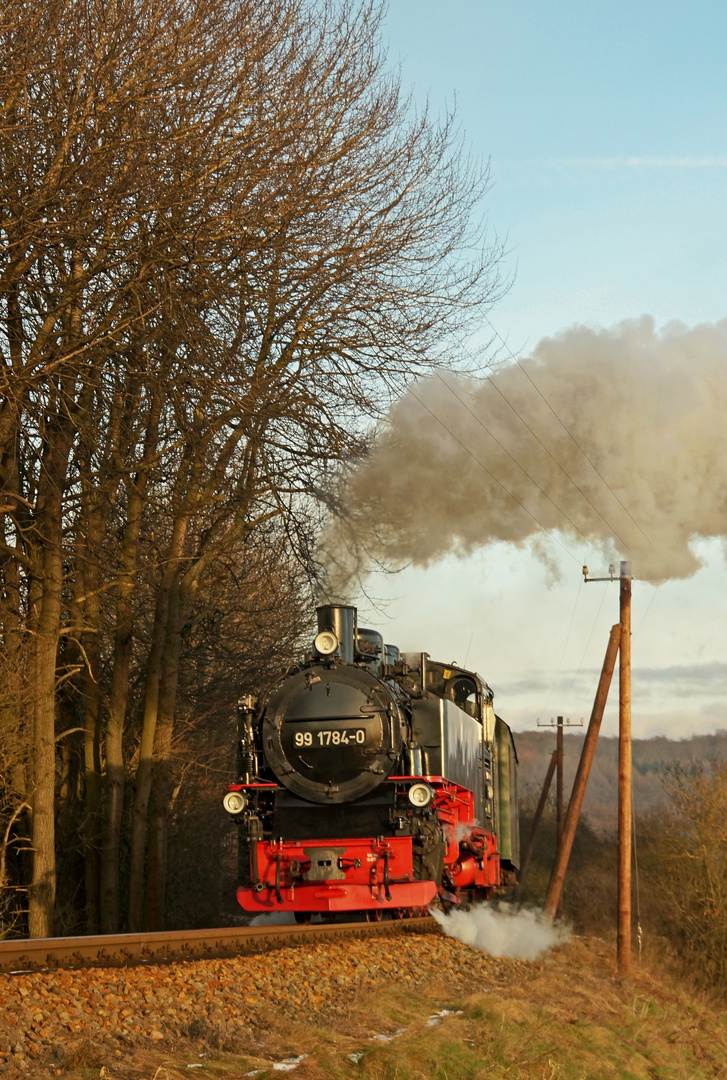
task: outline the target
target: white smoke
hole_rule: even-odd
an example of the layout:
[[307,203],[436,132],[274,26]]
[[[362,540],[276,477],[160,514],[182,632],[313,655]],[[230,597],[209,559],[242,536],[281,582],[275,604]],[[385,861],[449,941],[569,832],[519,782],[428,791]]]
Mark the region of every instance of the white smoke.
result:
[[513,914],[506,914],[487,905],[481,905],[466,911],[454,909],[448,914],[432,908],[431,913],[442,928],[446,935],[487,953],[494,957],[507,957],[512,959],[533,960],[552,947],[566,943],[570,937],[570,932],[565,926],[551,926],[539,912],[523,910]]
[[445,373],[416,382],[393,407],[366,460],[345,479],[343,497],[349,520],[332,526],[324,540],[322,558],[331,569],[329,584],[332,599],[348,596],[376,559],[394,567],[412,562],[423,566],[451,552],[463,554],[498,540],[533,548],[547,564],[559,538],[586,561],[629,559],[634,576],[657,581],[691,576],[701,565],[690,544],[697,538],[726,537],[727,519],[727,321],[690,328],[674,323],[657,332],[648,316],[605,330],[576,327],[540,342],[529,358],[502,366],[489,379],[468,380]]
[[457,824],[454,828],[450,828],[448,831],[450,842],[460,843],[470,838],[474,828],[479,827],[477,822],[472,821],[470,822]]

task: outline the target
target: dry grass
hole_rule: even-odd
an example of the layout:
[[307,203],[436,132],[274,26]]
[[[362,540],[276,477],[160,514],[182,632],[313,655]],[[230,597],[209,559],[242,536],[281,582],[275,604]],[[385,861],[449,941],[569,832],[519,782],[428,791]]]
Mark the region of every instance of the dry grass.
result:
[[[485,986],[471,982],[454,992],[445,979],[414,991],[394,979],[382,988],[359,993],[347,1013],[322,1017],[262,1007],[254,1042],[231,1053],[190,1041],[175,1049],[146,1049],[100,1062],[98,1055],[67,1060],[61,1075],[68,1080],[241,1080],[255,1071],[258,1080],[289,1076],[295,1080],[493,1080],[502,1076],[516,1080],[698,1080],[727,1076],[727,1022],[719,1006],[689,992],[655,967],[637,969],[628,984],[616,981],[614,948],[597,938],[577,939],[535,963],[514,965]],[[273,1063],[304,1054],[303,1060],[290,1072],[273,1070]],[[433,1025],[431,1015],[445,1008],[452,1012]]]

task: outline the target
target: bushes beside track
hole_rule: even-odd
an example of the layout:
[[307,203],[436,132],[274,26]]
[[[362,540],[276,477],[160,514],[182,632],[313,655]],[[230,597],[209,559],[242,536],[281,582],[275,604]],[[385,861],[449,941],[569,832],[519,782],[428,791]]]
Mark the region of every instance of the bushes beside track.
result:
[[[703,989],[727,994],[727,763],[715,762],[668,766],[660,778],[667,798],[665,811],[636,820],[632,902],[634,957],[637,953],[640,927],[645,956],[664,961]],[[599,832],[586,816],[578,825],[562,898],[562,916],[578,933],[589,932],[606,936],[615,932],[617,904],[617,843],[615,834]],[[522,898],[526,906],[542,906],[555,855],[556,843],[555,810],[552,801],[545,813]],[[527,837],[532,820],[533,807],[527,800],[521,811],[522,837]]]

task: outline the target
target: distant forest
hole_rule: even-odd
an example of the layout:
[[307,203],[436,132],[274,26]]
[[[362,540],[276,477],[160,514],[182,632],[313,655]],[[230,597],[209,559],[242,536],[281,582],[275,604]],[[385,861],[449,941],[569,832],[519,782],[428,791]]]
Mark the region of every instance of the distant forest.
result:
[[[691,762],[727,761],[727,730],[710,735],[701,735],[682,740],[674,740],[664,737],[633,740],[633,778],[634,808],[637,816],[648,815],[660,809],[667,802],[660,777],[668,767],[677,764],[687,765]],[[618,737],[600,737],[586,792],[583,809],[594,829],[608,833],[616,828],[618,765]],[[554,730],[515,733],[519,764],[519,784],[521,800],[526,807],[537,800],[555,744]],[[585,738],[583,734],[564,734],[564,797],[566,806]],[[550,792],[555,798],[555,779]]]

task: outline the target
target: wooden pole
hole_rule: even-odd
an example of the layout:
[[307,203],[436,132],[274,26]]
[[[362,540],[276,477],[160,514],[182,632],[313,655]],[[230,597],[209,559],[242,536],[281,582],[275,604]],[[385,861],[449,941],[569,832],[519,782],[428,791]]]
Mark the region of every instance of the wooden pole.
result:
[[563,825],[563,778],[564,774],[563,749],[563,726],[564,720],[563,716],[557,716],[557,739],[556,743],[557,757],[556,811],[556,843],[559,845],[562,833]]
[[551,923],[554,919],[559,902],[588,778],[619,648],[621,628],[617,623],[612,628],[585,740],[565,818],[562,835],[547,891],[545,905],[545,916]]
[[557,749],[552,754],[535,813],[528,838],[524,847],[520,867],[518,884],[513,895],[513,902],[518,903],[524,887],[535,842],[550,788],[557,761]]
[[631,876],[632,798],[631,695],[631,575],[628,561],[620,563],[620,619],[621,623],[620,642],[619,691],[619,767],[618,790],[618,915],[617,938],[617,971],[620,978],[629,977],[631,964]]
[[[564,769],[563,744],[563,733],[564,721],[562,716],[557,716],[557,722],[556,733],[557,737],[556,744],[558,758],[557,775],[556,806],[556,859],[561,842],[563,827],[563,807]],[[557,918],[562,918],[562,904],[560,900],[556,913]]]

